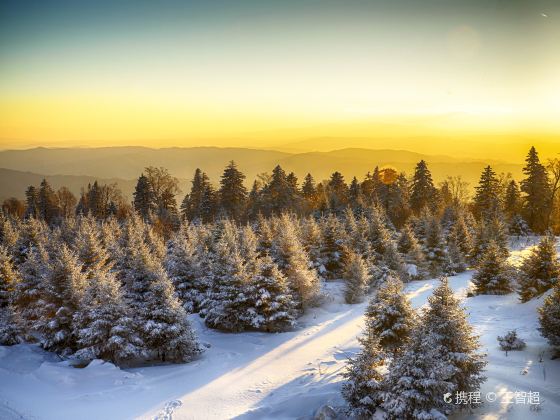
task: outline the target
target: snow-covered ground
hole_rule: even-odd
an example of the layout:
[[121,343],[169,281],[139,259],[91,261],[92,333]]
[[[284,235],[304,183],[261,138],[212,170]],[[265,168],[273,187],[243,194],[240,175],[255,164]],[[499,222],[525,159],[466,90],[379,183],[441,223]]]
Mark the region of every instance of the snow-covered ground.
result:
[[[149,367],[121,370],[111,364],[95,361],[84,369],[77,369],[32,345],[0,347],[0,418],[5,419],[172,419],[252,419],[275,418],[283,419],[312,417],[316,409],[324,405],[341,406],[344,402],[339,394],[346,358],[358,350],[357,337],[363,329],[363,315],[366,304],[348,305],[342,303],[340,282],[331,282],[324,285],[330,301],[306,315],[297,331],[278,334],[252,333],[226,334],[207,329],[196,315],[191,317],[201,341],[210,346],[200,359],[190,364]],[[526,419],[533,416],[542,419],[560,419],[560,360],[550,360],[549,348],[537,330],[536,308],[542,304],[542,298],[520,305],[516,295],[465,297],[472,271],[450,278],[450,284],[458,295],[463,297],[472,323],[480,335],[484,351],[488,353],[487,380],[481,390],[482,398],[491,391],[496,394],[496,401],[486,403],[474,413],[455,414],[454,418],[513,419]],[[499,350],[496,337],[514,328],[527,343],[525,351],[505,353]],[[422,307],[438,280],[411,282],[406,288],[414,307]],[[531,405],[517,403],[514,397],[511,404],[502,403],[515,391],[540,393],[540,411],[530,411]],[[512,261],[520,260],[532,243],[525,242],[513,247]]]

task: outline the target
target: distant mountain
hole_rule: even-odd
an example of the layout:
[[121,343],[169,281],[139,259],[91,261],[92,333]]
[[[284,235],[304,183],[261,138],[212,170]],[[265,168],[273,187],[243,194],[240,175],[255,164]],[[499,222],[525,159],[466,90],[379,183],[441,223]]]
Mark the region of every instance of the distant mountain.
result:
[[25,189],[30,185],[39,185],[43,178],[46,178],[53,188],[57,189],[63,186],[67,186],[78,198],[81,188],[97,180],[101,183],[106,184],[116,183],[126,197],[131,198],[135,184],[135,180],[109,179],[97,178],[89,176],[59,175],[43,175],[32,173],[0,168],[0,201],[10,197],[24,198]]
[[[427,161],[436,182],[443,180],[447,176],[461,175],[472,186],[477,184],[481,171],[488,164],[483,160],[462,159],[441,155],[430,155],[402,150],[350,148],[325,152],[295,153],[239,148],[221,148],[211,147],[154,149],[139,147],[117,147],[113,148],[67,148],[57,149],[39,148],[24,150],[10,150],[0,152],[0,173],[0,198],[11,196],[23,197],[24,189],[31,184],[37,185],[44,175],[55,187],[66,185],[76,193],[80,188],[97,179],[103,183],[116,182],[128,197],[132,196],[135,180],[146,166],[164,166],[179,179],[184,194],[189,187],[189,181],[197,167],[207,172],[212,182],[218,184],[224,167],[231,159],[235,160],[241,170],[246,174],[248,187],[258,173],[269,172],[279,163],[287,172],[293,171],[301,179],[309,172],[319,181],[328,178],[333,171],[340,171],[349,181],[354,175],[363,180],[364,175],[378,166],[389,166],[411,174],[416,163],[422,159]],[[522,165],[489,161],[496,172],[511,172],[515,178],[520,178]]]

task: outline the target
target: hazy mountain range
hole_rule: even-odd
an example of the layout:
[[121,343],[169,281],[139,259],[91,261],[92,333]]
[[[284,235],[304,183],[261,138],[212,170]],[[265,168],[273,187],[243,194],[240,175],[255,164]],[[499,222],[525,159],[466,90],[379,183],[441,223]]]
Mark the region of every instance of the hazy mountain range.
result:
[[443,155],[431,155],[401,150],[376,150],[353,148],[322,152],[290,153],[271,150],[262,150],[243,148],[226,148],[208,147],[180,148],[109,147],[105,148],[38,148],[23,150],[7,150],[0,153],[0,199],[14,196],[22,198],[26,187],[32,184],[36,186],[44,176],[57,188],[66,184],[75,194],[79,193],[81,187],[96,179],[103,183],[116,182],[126,196],[131,197],[136,179],[146,166],[164,166],[179,179],[182,191],[186,192],[195,169],[199,167],[207,173],[213,183],[217,184],[224,167],[232,158],[247,176],[247,186],[251,184],[257,174],[271,171],[278,163],[287,171],[294,171],[301,180],[309,172],[319,181],[328,178],[333,171],[337,170],[343,173],[349,182],[353,175],[361,179],[376,166],[390,166],[411,174],[416,163],[422,159],[427,160],[436,183],[448,176],[461,175],[472,187],[476,184],[484,166],[490,163],[497,172],[510,172],[516,178],[520,177],[523,162],[516,164],[457,158]]

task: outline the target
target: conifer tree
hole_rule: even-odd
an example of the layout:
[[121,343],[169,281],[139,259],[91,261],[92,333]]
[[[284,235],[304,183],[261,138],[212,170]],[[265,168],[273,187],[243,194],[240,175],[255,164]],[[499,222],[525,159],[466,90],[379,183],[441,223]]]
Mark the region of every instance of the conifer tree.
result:
[[197,168],[192,181],[192,185],[190,193],[186,195],[181,205],[181,213],[184,218],[191,221],[209,222],[213,220],[216,202],[216,194],[206,174]]
[[555,347],[555,357],[560,353],[560,283],[556,282],[554,286],[553,291],[550,295],[546,297],[542,306],[538,308],[540,325],[539,330],[541,333],[548,341],[551,346]]
[[427,278],[428,274],[426,259],[422,248],[409,224],[406,224],[401,231],[397,245],[397,249],[404,257],[405,263],[411,266],[407,271],[410,278],[416,280]]
[[339,172],[334,172],[331,177],[327,185],[329,206],[332,210],[337,211],[341,211],[347,206],[348,202],[348,187],[345,182],[343,175]]
[[506,189],[504,201],[504,211],[507,216],[510,220],[515,216],[519,214],[521,207],[521,200],[519,186],[515,180],[511,180],[508,184]]
[[507,258],[509,254],[507,232],[501,217],[495,217],[488,220],[483,221],[479,223],[476,232],[471,253],[471,263],[476,265],[483,254],[487,246],[493,241],[499,248],[503,256]]
[[52,223],[59,215],[58,201],[55,192],[47,181],[43,179],[40,185],[37,195],[37,201],[38,217],[45,221],[48,224]]
[[385,358],[379,343],[379,338],[372,330],[368,330],[364,335],[358,339],[361,345],[361,350],[355,358],[349,359],[347,369],[343,375],[347,381],[342,388],[342,395],[350,406],[349,414],[359,418],[371,418],[382,401],[382,395],[384,374],[383,369],[385,362]]
[[76,349],[76,339],[72,323],[73,317],[78,308],[87,284],[86,276],[82,272],[77,255],[70,250],[66,245],[62,246],[53,258],[48,272],[45,279],[45,286],[40,315],[35,326],[42,335],[42,344],[44,348],[65,355],[72,354]]
[[245,175],[238,170],[234,161],[231,161],[225,169],[221,178],[219,194],[221,209],[224,215],[232,217],[236,221],[240,220],[244,214],[247,197],[247,191],[243,183],[245,179]]
[[183,226],[173,237],[169,242],[168,251],[165,262],[165,266],[168,274],[175,288],[176,292],[186,311],[190,313],[198,312],[208,287],[202,271],[200,256],[197,252],[197,247],[195,241],[195,232]]
[[37,188],[34,186],[30,186],[25,190],[26,202],[25,218],[39,218],[39,201]]
[[99,359],[110,361],[117,364],[122,364],[137,358],[146,357],[144,344],[138,335],[129,308],[124,302],[120,286],[113,273],[106,271],[94,272],[78,308],[73,317],[73,333],[77,340],[77,350],[75,357],[86,360]]
[[331,279],[340,278],[343,268],[343,261],[344,245],[346,233],[343,226],[338,218],[331,214],[321,221],[323,230],[322,234],[323,242],[322,240],[321,259],[326,271],[327,277]]
[[421,160],[416,166],[411,185],[410,206],[412,210],[415,214],[419,214],[421,210],[427,207],[431,207],[435,204],[436,196],[436,189],[434,186],[431,174],[425,161]]
[[384,351],[395,353],[401,350],[408,342],[412,330],[415,324],[415,313],[403,292],[403,283],[398,279],[390,276],[385,283],[380,287],[375,296],[371,299],[365,312],[366,324],[366,328],[379,338],[379,344]]
[[346,303],[352,304],[361,302],[365,295],[368,286],[371,280],[367,266],[362,256],[354,252],[350,252],[346,259],[344,268],[343,277],[345,281],[345,299]]
[[322,232],[318,224],[313,217],[309,217],[302,220],[301,225],[301,234],[302,244],[310,260],[314,267],[319,267],[321,259],[321,251],[323,248],[323,239]]
[[295,325],[295,320],[297,315],[296,304],[289,289],[286,278],[281,272],[270,256],[261,257],[256,263],[257,267],[257,274],[251,279],[247,288],[248,302],[248,310],[245,316],[248,327],[268,332],[283,331]]
[[494,218],[501,210],[500,195],[499,193],[500,185],[495,173],[490,166],[487,166],[481,175],[474,199],[474,209],[475,215],[479,218]]
[[178,300],[174,295],[174,289],[172,284],[162,267],[158,266],[153,278],[149,285],[145,303],[142,309],[144,321],[140,326],[141,336],[150,352],[156,354],[161,361],[180,363],[190,361],[199,355],[202,351],[195,334],[189,322],[185,311]]
[[112,267],[108,251],[103,246],[100,236],[100,230],[95,220],[90,216],[86,217],[81,217],[74,246],[82,265],[82,270],[89,279],[101,272],[108,272]]
[[227,238],[222,238],[216,245],[216,250],[212,261],[211,288],[204,304],[205,324],[210,327],[226,331],[236,332],[243,331],[246,326],[247,311],[249,307],[248,288],[250,278],[245,268],[243,259],[238,249],[229,247]]
[[498,246],[492,241],[486,248],[478,264],[477,270],[472,279],[475,289],[475,294],[482,294],[501,295],[510,293],[512,291],[511,280],[514,274],[512,269],[508,264],[506,259]]
[[429,272],[431,277],[437,277],[445,273],[447,273],[450,267],[450,262],[449,258],[441,230],[440,224],[436,218],[432,217],[428,227],[425,245],[425,253]]
[[36,322],[42,314],[45,288],[47,280],[47,276],[50,270],[49,257],[44,247],[41,245],[36,248],[30,249],[24,263],[20,265],[19,269],[21,277],[21,281],[17,282],[15,290],[15,306],[21,320],[23,330],[27,332],[32,331]]
[[551,191],[546,169],[540,162],[536,149],[532,146],[526,159],[526,165],[523,169],[526,178],[521,181],[521,191],[524,195],[523,215],[531,230],[539,233],[546,230],[547,215],[550,202]]
[[454,367],[443,359],[444,352],[436,337],[421,328],[417,328],[409,345],[393,361],[388,372],[381,385],[382,389],[380,405],[388,419],[395,420],[405,419],[438,420],[444,419],[451,410],[450,404],[445,403],[443,395],[455,389],[452,380],[455,371]]
[[19,331],[17,327],[13,305],[16,285],[20,282],[19,272],[17,272],[5,247],[0,244],[0,345],[11,345],[19,343]]
[[286,276],[293,293],[301,308],[304,309],[315,303],[319,293],[319,280],[316,271],[310,265],[309,259],[300,241],[293,223],[285,214],[279,221],[279,225],[277,235],[272,246],[272,250],[271,255],[282,271]]
[[525,302],[545,292],[554,286],[560,279],[560,265],[555,247],[556,243],[555,237],[550,234],[541,239],[539,244],[523,262],[520,268],[519,277],[519,293],[521,301]]
[[422,323],[435,340],[435,346],[441,346],[443,352],[441,357],[443,361],[449,364],[454,368],[454,372],[448,380],[454,385],[453,392],[458,391],[473,392],[478,390],[481,383],[485,381],[483,370],[486,364],[485,355],[479,352],[480,345],[478,339],[468,321],[466,312],[460,305],[459,299],[455,297],[452,290],[449,286],[446,278],[442,278],[441,283],[433,292],[432,296],[428,297],[428,305],[425,309],[422,318]]
[[144,221],[149,219],[154,208],[153,197],[150,187],[149,182],[147,177],[142,173],[138,179],[133,195],[134,197],[134,208],[143,219]]

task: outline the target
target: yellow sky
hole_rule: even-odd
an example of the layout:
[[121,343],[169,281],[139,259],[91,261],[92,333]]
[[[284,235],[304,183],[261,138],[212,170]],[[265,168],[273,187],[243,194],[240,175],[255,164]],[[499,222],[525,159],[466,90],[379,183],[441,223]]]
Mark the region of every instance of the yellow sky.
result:
[[[555,41],[560,38],[559,17],[549,11],[551,3],[543,0],[527,8],[514,0],[507,9],[485,2],[457,3],[442,12],[438,2],[417,3],[405,0],[397,2],[356,2],[346,7],[337,2],[309,3],[290,2],[290,7],[281,7],[275,2],[248,2],[242,6],[213,10],[201,3],[186,9],[156,10],[148,1],[136,16],[127,10],[113,10],[114,22],[95,11],[53,8],[33,16],[28,9],[6,9],[0,38],[0,147],[141,145],[154,147],[214,145],[221,146],[279,147],[304,140],[328,137],[340,139],[333,147],[359,146],[439,150],[444,138],[448,154],[465,154],[465,141],[477,147],[537,142],[552,152],[560,142],[560,59]],[[313,140],[304,147],[321,149],[321,140]]]

